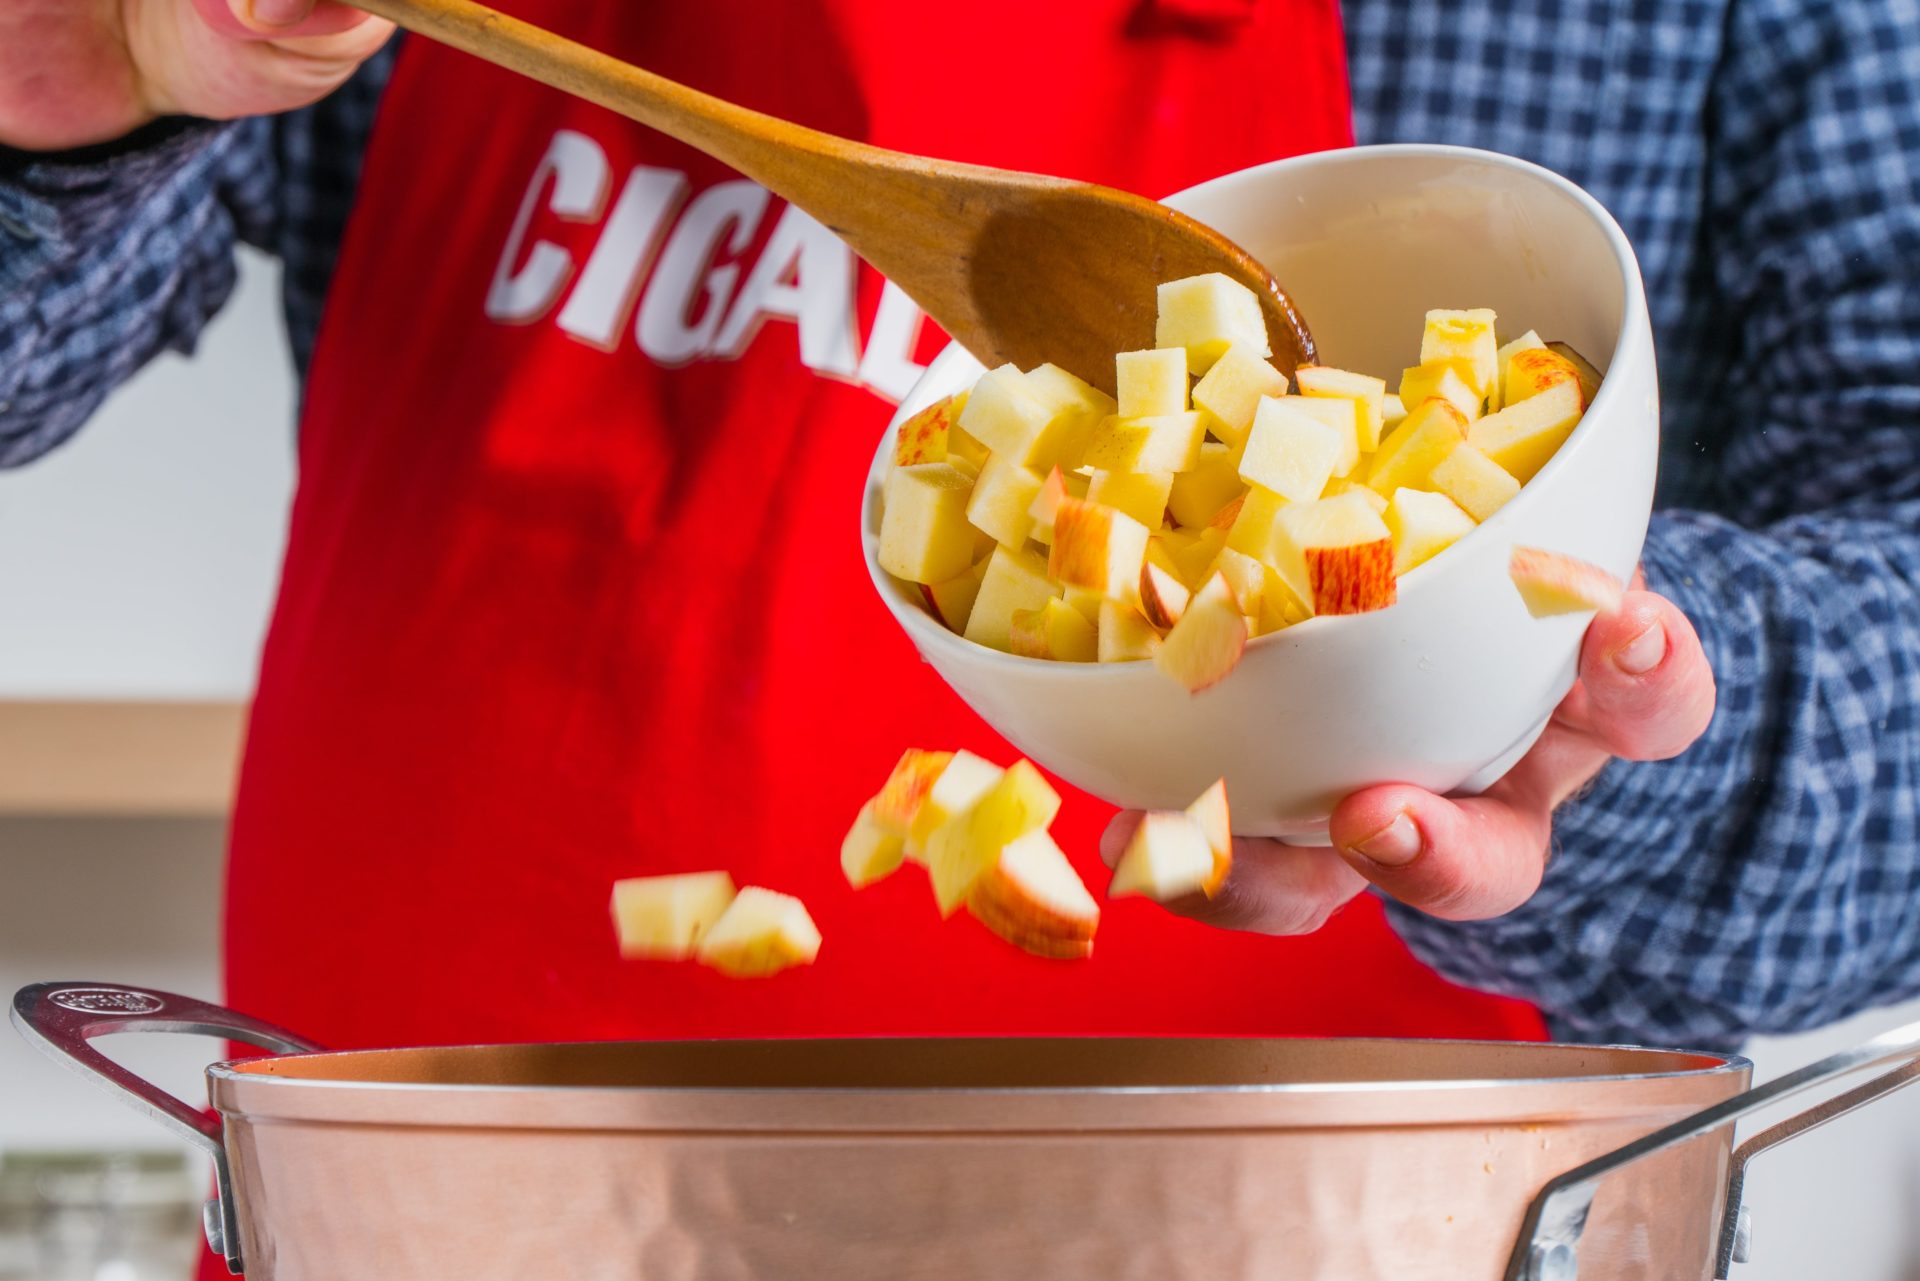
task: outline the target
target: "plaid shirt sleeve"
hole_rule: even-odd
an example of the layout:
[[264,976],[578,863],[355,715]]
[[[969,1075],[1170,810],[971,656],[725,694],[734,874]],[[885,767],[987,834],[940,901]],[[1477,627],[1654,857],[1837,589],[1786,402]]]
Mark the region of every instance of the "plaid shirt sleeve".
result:
[[1696,421],[1667,420],[1668,438],[1716,441],[1716,457],[1673,478],[1701,502],[1656,514],[1644,559],[1650,587],[1672,598],[1698,626],[1721,691],[1718,712],[1704,739],[1677,761],[1613,764],[1556,818],[1556,849],[1539,895],[1497,921],[1452,926],[1395,906],[1395,920],[1415,951],[1458,981],[1527,996],[1550,1012],[1557,1035],[1722,1046],[1757,1032],[1802,1029],[1920,992],[1920,13],[1912,0],[1866,5],[1757,0],[1735,4],[1703,113],[1708,127],[1704,209],[1681,332],[1712,333],[1722,354],[1716,362],[1676,361],[1679,407]]
[[0,467],[23,464],[57,446],[78,430],[107,394],[163,349],[190,353],[204,325],[227,299],[235,285],[234,247],[242,242],[273,251],[282,259],[289,337],[303,374],[359,176],[362,155],[394,57],[392,44],[343,87],[315,106],[279,117],[220,125],[180,120],[165,122],[113,147],[50,158],[0,151]]

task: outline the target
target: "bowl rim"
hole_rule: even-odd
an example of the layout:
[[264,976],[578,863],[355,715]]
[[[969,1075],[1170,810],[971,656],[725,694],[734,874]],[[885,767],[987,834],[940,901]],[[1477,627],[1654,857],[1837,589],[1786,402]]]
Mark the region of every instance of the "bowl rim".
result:
[[[1359,145],[1286,157],[1217,176],[1164,197],[1171,206],[1223,184],[1290,169],[1380,163],[1402,158],[1453,159],[1518,173],[1569,200],[1599,228],[1611,251],[1623,292],[1621,318],[1607,363],[1609,371],[1648,321],[1643,277],[1629,238],[1606,207],[1577,183],[1540,164],[1496,151],[1453,144],[1389,143]],[[924,407],[922,391],[948,361],[969,356],[956,342],[943,347],[899,404],[883,429],[861,492],[860,510],[862,550],[869,574],[886,607],[924,655],[933,646],[953,656],[1009,670],[1031,671],[1043,667],[1060,680],[1119,681],[1152,662],[1145,659],[1110,662],[1066,662],[1017,655],[971,641],[934,618],[924,607],[908,604],[896,595],[903,583],[879,566],[877,533],[868,529],[868,512],[883,482],[894,425],[904,413]],[[1464,544],[1493,528],[1513,523],[1511,513],[1537,504],[1546,486],[1535,483],[1569,469],[1568,458],[1599,430],[1597,409],[1611,405],[1626,393],[1604,380],[1599,391],[1567,440],[1512,500],[1459,541]],[[1249,650],[1273,641],[1337,635],[1341,629],[1366,625],[1391,612],[1390,608],[1350,615],[1318,615],[1247,641]],[[1437,557],[1398,577],[1401,583],[1423,584],[1447,568]]]

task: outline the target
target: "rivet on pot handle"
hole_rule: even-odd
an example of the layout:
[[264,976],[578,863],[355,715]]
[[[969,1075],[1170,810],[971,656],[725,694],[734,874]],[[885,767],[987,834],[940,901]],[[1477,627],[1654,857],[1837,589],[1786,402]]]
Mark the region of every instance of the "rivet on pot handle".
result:
[[1759,1154],[1920,1079],[1920,1023],[1912,1023],[1745,1092],[1556,1177],[1531,1201],[1505,1275],[1506,1281],[1573,1281],[1577,1274],[1579,1244],[1600,1179],[1621,1167],[1728,1125],[1781,1100],[1849,1076],[1891,1064],[1892,1069],[1830,1097],[1751,1137],[1734,1151],[1713,1276],[1725,1281],[1734,1262],[1745,1262],[1751,1223],[1742,1202],[1747,1165]]
[[218,1205],[209,1204],[206,1225],[209,1244],[226,1258],[230,1273],[243,1272],[237,1219],[221,1123],[111,1061],[90,1045],[91,1038],[117,1033],[160,1032],[219,1036],[278,1053],[316,1052],[319,1047],[279,1027],[193,998],[108,983],[35,983],[16,992],[11,1019],[30,1044],[87,1079],[128,1096],[135,1107],[208,1152],[216,1166]]

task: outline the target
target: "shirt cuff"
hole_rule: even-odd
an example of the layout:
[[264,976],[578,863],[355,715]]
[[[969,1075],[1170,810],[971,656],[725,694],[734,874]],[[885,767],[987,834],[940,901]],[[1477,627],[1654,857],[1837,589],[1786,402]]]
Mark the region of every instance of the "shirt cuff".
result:
[[114,143],[59,153],[31,153],[0,147],[0,291],[19,287],[49,265],[119,229],[148,193],[195,165],[203,163],[236,124],[175,117],[153,123]]

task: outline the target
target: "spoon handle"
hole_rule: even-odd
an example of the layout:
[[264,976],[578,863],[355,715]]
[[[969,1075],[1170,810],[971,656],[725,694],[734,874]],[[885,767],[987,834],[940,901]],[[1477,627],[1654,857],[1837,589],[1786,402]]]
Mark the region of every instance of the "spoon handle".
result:
[[401,27],[623,115],[708,154],[795,203],[806,204],[807,175],[820,182],[821,161],[887,161],[894,153],[812,130],[705,94],[471,0],[347,0],[353,7],[391,20]]

